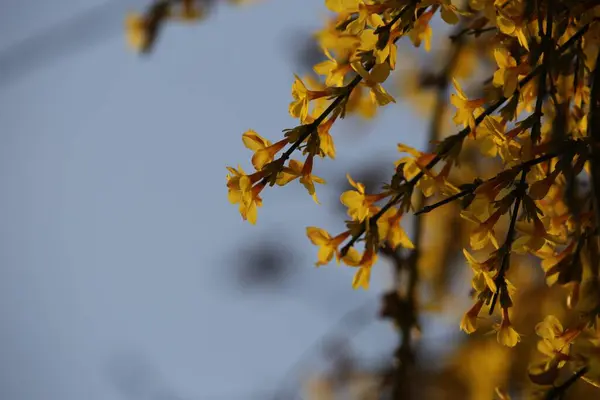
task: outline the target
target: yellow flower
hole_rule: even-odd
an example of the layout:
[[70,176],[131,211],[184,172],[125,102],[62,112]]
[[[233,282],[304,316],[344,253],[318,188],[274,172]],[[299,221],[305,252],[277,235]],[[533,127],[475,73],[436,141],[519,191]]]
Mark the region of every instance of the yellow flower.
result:
[[485,156],[493,158],[500,152],[501,157],[505,152],[505,148],[507,147],[506,140],[504,136],[506,122],[500,116],[486,116],[480,125],[477,129],[477,138],[475,139],[475,143],[480,152]]
[[357,86],[350,94],[347,104],[345,109],[346,113],[352,113],[356,112],[362,117],[366,119],[372,119],[376,115],[377,111],[377,103],[373,99],[369,91],[365,93],[365,86]]
[[527,251],[535,252],[539,250],[549,241],[553,243],[557,243],[557,239],[548,233],[543,222],[539,218],[535,217],[533,223],[517,222],[516,228],[519,232],[523,233],[523,235],[514,240],[512,248],[514,252],[529,252]]
[[276,183],[281,186],[283,186],[295,179],[299,178],[300,183],[304,186],[312,197],[316,204],[320,204],[316,195],[314,183],[325,184],[325,180],[317,176],[312,175],[313,155],[309,155],[305,163],[295,160],[290,160],[288,166],[284,168],[277,178]]
[[126,18],[126,35],[127,41],[130,47],[137,51],[143,51],[147,46],[149,37],[147,29],[147,24],[145,19],[143,15],[136,13],[129,13]]
[[562,171],[556,167],[547,177],[532,184],[529,189],[528,193],[531,198],[535,200],[541,200],[545,198],[549,191],[552,185],[556,183],[556,180],[558,176]]
[[402,227],[400,223],[403,215],[397,208],[390,208],[377,220],[378,234],[380,240],[385,240],[391,248],[395,249],[399,246],[409,249],[414,249],[414,245]]
[[525,33],[527,28],[525,22],[521,20],[521,18],[510,16],[498,9],[498,14],[496,19],[496,23],[501,32],[507,35],[517,38],[522,47],[529,51],[528,41]]
[[389,75],[390,70],[388,64],[380,64],[374,67],[370,73],[365,69],[360,61],[350,63],[352,67],[363,79],[362,83],[370,88],[372,100],[381,107],[395,101],[395,99],[385,91],[385,89],[379,84],[386,80]]
[[564,330],[562,325],[556,317],[552,315],[547,315],[542,322],[538,323],[535,328],[536,334],[542,338],[546,339],[550,339],[562,335]]
[[350,13],[357,12],[360,3],[362,3],[362,0],[325,0],[326,7],[332,11],[339,13]]
[[520,340],[520,336],[512,326],[509,317],[507,308],[502,309],[503,316],[502,321],[500,325],[495,325],[494,327],[497,331],[497,339],[499,343],[505,346],[510,347],[514,347]]
[[353,71],[350,65],[346,63],[340,64],[330,53],[327,48],[323,48],[324,55],[329,59],[315,65],[313,69],[317,74],[326,76],[325,83],[328,86],[334,86],[339,87],[343,86],[345,77],[348,72]]
[[374,264],[377,260],[377,255],[371,247],[368,247],[365,251],[362,256],[353,247],[346,255],[343,259],[344,263],[353,267],[358,267],[353,279],[352,285],[354,289],[362,288],[366,290],[369,288],[371,269]]
[[228,166],[227,168],[231,174],[227,174],[228,200],[233,204],[239,204],[239,212],[244,220],[248,220],[251,224],[255,224],[257,219],[257,208],[262,206],[262,200],[259,195],[266,185],[262,182],[257,183],[265,174],[259,171],[251,175],[246,175],[239,165],[237,170]]
[[300,78],[295,74],[295,80],[292,86],[292,95],[295,100],[289,104],[289,111],[290,115],[295,118],[300,118],[301,122],[304,122],[307,118],[309,111],[309,101],[325,97],[334,93],[333,90],[327,88],[321,91],[313,91],[308,89]]
[[317,128],[317,132],[319,137],[319,145],[322,156],[327,156],[331,158],[331,159],[335,159],[336,153],[335,145],[332,137],[329,131],[334,122],[336,118],[332,117]]
[[461,330],[468,334],[475,332],[477,328],[477,319],[482,307],[484,303],[483,301],[479,300],[472,307],[463,317],[461,320],[460,327]]
[[413,27],[408,34],[412,42],[415,47],[419,47],[424,40],[425,46],[425,50],[429,52],[431,48],[431,42],[432,30],[430,26],[430,21],[434,13],[433,9],[429,11],[424,13],[415,23]]
[[469,100],[465,94],[457,81],[453,77],[453,84],[457,93],[451,95],[451,102],[458,110],[453,118],[454,124],[463,124],[464,127],[470,127],[472,136],[476,136],[476,130],[475,113],[480,114],[482,111],[481,107],[485,101],[484,99]]
[[403,173],[406,180],[410,180],[422,172],[425,173],[417,183],[417,187],[421,190],[426,197],[433,195],[438,184],[443,184],[442,176],[438,177],[441,179],[438,183],[438,178],[428,169],[426,167],[431,160],[437,156],[433,153],[427,153],[421,152],[409,146],[400,143],[397,146],[398,151],[408,153],[413,157],[403,157],[395,162],[396,167],[403,163]]
[[494,49],[494,55],[498,68],[495,72],[493,78],[493,85],[497,87],[503,87],[503,91],[504,97],[510,97],[516,89],[519,81],[519,77],[524,71],[523,65],[517,66],[516,60],[512,57],[506,48],[502,47]]
[[483,263],[477,262],[475,258],[465,249],[463,249],[463,253],[474,273],[475,274],[472,280],[472,284],[474,289],[478,292],[483,292],[487,287],[492,293],[496,291],[497,288],[490,270],[492,266],[488,264],[493,262],[497,259],[493,258]]
[[349,34],[339,29],[338,26],[346,21],[346,15],[340,14],[335,17],[328,20],[325,27],[316,33],[316,39],[320,46],[331,50],[342,59],[349,59],[356,49],[360,44],[360,39],[354,35]]
[[570,350],[570,345],[577,337],[581,331],[578,329],[569,329],[565,330],[559,320],[554,315],[547,315],[543,321],[537,324],[535,328],[536,334],[543,339],[537,345],[537,349],[546,356],[546,369],[551,365],[557,365],[559,369],[564,365],[568,357]]
[[345,192],[340,196],[340,200],[348,209],[348,215],[355,221],[361,222],[369,217],[371,206],[376,202],[386,197],[389,194],[385,193],[370,195],[365,194],[365,188],[363,184],[354,181],[348,173],[347,178],[349,182],[356,190],[350,190]]
[[284,148],[287,143],[287,139],[284,139],[273,144],[268,140],[259,135],[258,133],[253,130],[248,130],[243,134],[242,139],[245,146],[254,152],[252,159],[252,163],[257,170],[262,170],[265,165],[273,161],[276,154]]
[[349,23],[346,29],[347,32],[353,35],[360,35],[365,29],[368,23],[369,27],[376,28],[385,24],[384,22],[379,14],[372,12],[372,9],[361,0],[359,0],[358,9],[358,14],[355,20]]
[[395,69],[397,54],[397,49],[395,43],[400,34],[398,31],[393,31],[387,36],[387,40],[382,44],[379,35],[375,33],[375,30],[369,29],[362,32],[360,36],[361,43],[360,50],[367,51],[372,51],[377,65],[383,64],[387,61],[389,61],[389,66],[392,70]]
[[480,223],[480,225],[471,232],[470,241],[471,247],[476,250],[482,248],[490,242],[491,238],[495,238],[494,231],[494,227],[497,222],[502,215],[504,210],[498,209],[488,218],[484,221]]
[[329,264],[335,253],[337,256],[337,261],[339,264],[339,256],[340,254],[338,248],[350,235],[350,231],[344,232],[332,238],[327,231],[316,227],[307,227],[306,230],[308,237],[313,244],[319,246],[318,255],[318,261],[314,264],[317,266]]

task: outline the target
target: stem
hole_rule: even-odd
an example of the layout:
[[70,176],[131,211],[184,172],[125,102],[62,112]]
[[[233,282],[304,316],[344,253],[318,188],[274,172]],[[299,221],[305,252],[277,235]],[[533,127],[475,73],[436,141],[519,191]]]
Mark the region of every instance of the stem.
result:
[[516,197],[507,234],[506,240],[503,246],[503,252],[501,261],[501,265],[496,278],[496,283],[497,289],[493,296],[489,312],[490,316],[493,312],[501,289],[506,291],[504,276],[509,267],[511,249],[514,238],[514,236],[518,214],[522,198],[525,194],[526,186],[526,176],[529,170],[529,166],[522,170],[520,181],[517,188],[518,194]]
[[[437,208],[459,199],[474,192],[479,186],[496,178],[496,176],[485,181],[481,181],[477,180],[469,184],[469,187],[460,192],[455,194],[436,203],[424,207],[415,213],[415,215],[420,215],[431,211]],[[512,168],[515,169],[522,170],[526,168],[530,168],[536,165],[544,162],[561,155],[558,153],[549,153],[537,158],[527,161]]]

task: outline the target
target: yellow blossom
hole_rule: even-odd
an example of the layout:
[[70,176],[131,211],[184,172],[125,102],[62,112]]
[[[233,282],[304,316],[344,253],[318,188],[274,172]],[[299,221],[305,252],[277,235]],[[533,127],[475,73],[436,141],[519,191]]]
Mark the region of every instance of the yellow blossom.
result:
[[470,334],[476,331],[477,325],[477,319],[482,307],[484,303],[483,301],[479,300],[473,306],[463,317],[460,324],[460,329],[466,333]]
[[458,109],[453,119],[454,123],[459,124],[463,124],[464,127],[470,127],[472,136],[476,136],[476,129],[475,114],[479,115],[482,111],[481,107],[484,103],[484,99],[469,100],[463,91],[459,83],[453,78],[453,84],[457,93],[451,95],[451,103]]
[[365,188],[363,184],[354,181],[348,173],[347,178],[349,182],[356,190],[350,190],[345,192],[340,196],[340,200],[348,209],[348,215],[355,221],[361,222],[369,217],[371,206],[376,202],[388,196],[388,194],[384,193],[372,195],[367,195],[365,192]]
[[393,250],[400,246],[409,249],[414,249],[414,245],[400,224],[403,215],[398,209],[392,207],[385,212],[377,221],[378,233],[380,240],[385,240]]
[[508,309],[503,308],[502,311],[502,320],[501,324],[493,326],[497,332],[497,339],[499,343],[505,346],[510,347],[514,347],[521,340],[520,336],[512,326],[509,317],[508,313]]
[[431,42],[432,30],[430,26],[430,21],[434,13],[434,9],[424,13],[416,22],[413,29],[410,29],[409,36],[415,47],[419,47],[422,42],[424,42],[425,51],[429,52],[431,48]]
[[339,63],[331,54],[326,48],[322,48],[324,53],[328,59],[327,60],[315,65],[313,68],[317,74],[326,76],[325,84],[328,86],[334,86],[339,87],[343,86],[345,77],[347,73],[352,71],[352,67],[347,63]]
[[305,121],[309,112],[309,102],[312,100],[322,98],[330,95],[334,92],[330,89],[319,91],[308,90],[303,81],[295,74],[295,80],[292,86],[292,94],[294,101],[290,103],[289,108],[290,115],[295,118],[299,118],[301,122]]
[[322,229],[315,227],[307,227],[306,230],[307,235],[313,244],[319,246],[318,255],[318,260],[315,265],[318,266],[328,264],[336,253],[337,255],[337,260],[339,264],[339,252],[338,247],[350,236],[350,231],[344,232],[332,238],[328,232]]
[[369,288],[371,269],[377,260],[377,255],[372,248],[368,248],[362,255],[355,250],[347,253],[343,260],[345,264],[355,267],[358,267],[353,279],[352,285],[354,289],[362,288],[366,290]]
[[285,185],[293,180],[299,178],[300,183],[304,186],[312,197],[316,204],[320,204],[316,195],[314,183],[325,184],[325,180],[312,174],[313,158],[315,156],[309,155],[305,163],[295,160],[290,160],[287,167],[284,167],[282,171],[277,178],[276,183],[281,186]]
[[370,73],[365,69],[360,61],[356,61],[351,64],[352,68],[363,78],[363,84],[369,87],[371,91],[371,96],[374,102],[380,106],[383,106],[396,101],[393,97],[387,93],[380,83],[386,80],[390,70],[388,64],[380,64],[374,67]]
[[262,206],[262,200],[259,195],[266,185],[262,182],[255,184],[265,175],[260,171],[251,175],[246,175],[239,165],[237,170],[231,167],[227,167],[230,173],[227,176],[228,198],[231,204],[239,204],[239,210],[241,215],[244,220],[248,220],[251,224],[255,224],[257,217],[257,208]]
[[491,258],[491,259],[483,263],[479,263],[466,249],[463,249],[463,253],[474,273],[475,274],[472,280],[472,284],[474,289],[479,292],[483,292],[487,287],[492,293],[496,292],[497,288],[492,274],[490,262],[494,262],[495,258]]
[[499,47],[494,50],[494,55],[498,68],[495,72],[493,78],[493,84],[497,87],[503,87],[503,93],[506,98],[510,97],[514,92],[518,86],[519,76],[524,71],[523,66],[517,66],[516,61],[504,47]]
[[325,5],[332,11],[339,13],[352,13],[358,11],[359,4],[362,3],[362,0],[325,0]]
[[144,16],[137,13],[129,13],[126,18],[126,35],[128,44],[136,51],[142,51],[148,44],[148,39],[147,24]]
[[284,148],[287,143],[287,139],[281,140],[274,144],[261,136],[253,130],[248,130],[242,135],[243,142],[246,147],[254,152],[252,159],[252,163],[257,170],[261,170],[265,165],[273,161],[276,154]]

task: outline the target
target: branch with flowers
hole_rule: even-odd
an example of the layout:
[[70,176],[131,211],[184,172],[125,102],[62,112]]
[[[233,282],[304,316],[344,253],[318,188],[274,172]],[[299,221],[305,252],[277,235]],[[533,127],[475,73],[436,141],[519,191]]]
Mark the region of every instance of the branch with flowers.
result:
[[[242,218],[255,225],[266,188],[300,182],[317,204],[316,186],[326,182],[312,172],[319,159],[336,157],[334,129],[347,116],[375,117],[379,108],[396,102],[393,92],[386,88],[405,58],[399,56],[401,40],[408,38],[413,45],[430,51],[433,34],[432,22],[438,19],[457,28],[448,36],[453,50],[441,71],[422,80],[436,89],[428,150],[422,151],[398,143],[399,152],[409,154],[395,161],[393,178],[378,191],[368,194],[363,184],[346,175],[352,189],[341,194],[340,201],[347,209],[346,229],[335,236],[317,226],[305,229],[309,240],[318,247],[316,266],[336,261],[356,270],[351,287],[369,289],[372,270],[381,254],[394,262],[396,272],[393,288],[406,287],[404,293],[394,289],[384,295],[384,316],[393,320],[400,331],[401,342],[396,352],[404,369],[409,363],[411,330],[417,327],[421,262],[426,254],[422,238],[430,233],[421,222],[427,215],[454,207],[469,235],[462,252],[473,272],[470,308],[458,324],[465,333],[472,334],[491,319],[498,343],[513,348],[523,339],[514,318],[519,305],[521,262],[537,264],[544,285],[555,288],[565,308],[566,329],[555,315],[546,314],[534,329],[541,339],[537,347],[542,359],[532,363],[528,377],[546,393],[562,393],[580,379],[600,387],[600,276],[600,72],[600,2],[593,0],[468,0],[461,3],[448,0],[324,0],[333,16],[315,36],[323,52],[324,60],[313,67],[320,80],[295,76],[288,112],[298,123],[273,142],[252,129],[242,134],[243,145],[252,151],[252,172],[227,166],[228,201],[237,206]],[[154,24],[170,15],[175,2],[189,14],[192,1],[160,1],[145,18],[130,23],[130,42],[140,49],[151,47]],[[406,378],[406,370],[391,370],[394,398],[402,398],[399,382]],[[444,130],[448,101],[457,110],[451,120],[460,130],[452,134]],[[401,225],[414,213],[412,239]],[[479,69],[460,61],[468,52]],[[568,370],[574,373],[562,385],[557,384]],[[476,158],[469,173],[468,158]],[[484,308],[492,318],[480,317]],[[450,82],[454,91],[447,99]],[[400,271],[409,273],[402,281]]]
[[[449,202],[468,197],[461,216],[477,225],[471,235],[471,248],[478,251],[491,245],[495,247],[484,262],[479,262],[465,249],[465,256],[476,274],[473,280],[475,304],[463,319],[460,327],[469,334],[476,330],[479,311],[487,304],[491,316],[498,301],[501,309],[502,322],[496,326],[499,343],[512,347],[521,339],[511,323],[509,309],[513,307],[511,295],[515,288],[506,277],[512,252],[519,251],[535,255],[549,247],[562,245],[564,238],[549,229],[543,218],[553,212],[542,202],[551,190],[562,190],[560,174],[579,176],[590,158],[592,143],[586,139],[581,125],[560,140],[554,140],[543,126],[552,110],[545,110],[558,100],[559,60],[581,60],[576,48],[595,31],[596,19],[572,17],[573,9],[559,2],[538,2],[529,25],[523,19],[524,3],[495,2],[477,9],[473,4],[461,11],[448,1],[327,1],[326,5],[338,16],[321,34],[321,43],[328,60],[315,66],[315,72],[325,76],[325,83],[310,89],[297,76],[292,89],[293,101],[290,105],[290,116],[300,119],[301,125],[286,131],[286,138],[273,144],[252,131],[244,133],[244,145],[254,151],[252,162],[257,171],[250,174],[231,168],[228,183],[231,202],[239,205],[241,216],[256,223],[257,208],[263,204],[260,194],[267,185],[284,185],[298,178],[317,202],[314,183],[323,184],[323,180],[311,174],[315,158],[336,156],[331,130],[336,120],[355,110],[348,106],[355,89],[367,87],[371,104],[381,107],[395,101],[382,86],[397,65],[396,41],[408,35],[416,46],[430,41],[430,21],[437,12],[448,24],[462,20],[465,27],[451,37],[457,42],[492,31],[499,39],[493,53],[497,65],[487,97],[469,98],[450,70],[444,77],[453,82],[456,93],[451,95],[451,103],[458,109],[452,121],[463,126],[462,131],[438,141],[431,150],[425,153],[401,144],[397,148],[412,155],[398,160],[393,180],[377,193],[366,193],[363,185],[347,176],[354,189],[341,194],[340,200],[348,208],[347,230],[334,236],[316,226],[307,228],[308,238],[319,247],[317,266],[328,264],[333,258],[357,270],[352,284],[354,288],[368,288],[371,272],[382,245],[390,255],[399,247],[416,248],[400,224],[406,213],[421,207],[421,199],[444,193],[447,198],[416,212],[422,214]],[[484,181],[480,178],[459,188],[448,181],[465,146],[482,138],[486,139],[484,156],[499,157],[504,167],[497,175]],[[497,242],[495,228],[501,219],[510,214],[509,225],[502,247]],[[567,95],[578,103],[575,116],[581,121],[582,89],[576,87]],[[307,157],[304,161],[288,160],[297,149]],[[561,15],[568,21],[568,27],[560,27],[553,22]],[[525,234],[519,225],[531,225],[531,234]],[[275,155],[287,145],[292,145],[276,160]],[[365,244],[362,253],[354,247],[359,243]],[[533,102],[532,114],[523,117]],[[582,78],[579,70],[572,75]],[[410,333],[403,328],[403,338]]]
[[[327,264],[334,259],[356,269],[352,287],[366,289],[381,246],[391,256],[401,247],[412,249],[410,276],[416,276],[420,229],[417,221],[414,244],[400,225],[405,213],[419,209],[424,199],[441,194],[447,198],[416,211],[417,216],[456,200],[463,199],[462,217],[477,225],[471,234],[471,248],[478,252],[491,245],[494,249],[482,263],[464,249],[468,262],[475,273],[472,284],[476,301],[460,323],[467,334],[476,331],[480,310],[487,304],[491,316],[498,302],[501,309],[501,323],[495,326],[499,343],[513,348],[521,338],[512,325],[509,311],[513,306],[512,294],[517,289],[507,278],[512,253],[520,252],[541,257],[541,252],[564,245],[565,239],[573,234],[569,230],[553,231],[545,219],[555,211],[544,200],[552,190],[564,191],[561,175],[574,177],[582,174],[594,151],[594,142],[586,137],[583,107],[588,100],[581,80],[587,72],[574,71],[578,86],[560,93],[562,63],[582,62],[580,43],[590,41],[597,19],[573,17],[573,8],[556,1],[537,2],[530,24],[524,22],[525,3],[492,2],[478,9],[472,4],[462,11],[448,1],[326,1],[326,5],[338,16],[321,34],[321,43],[328,60],[315,66],[315,72],[325,76],[325,82],[310,90],[298,76],[292,88],[291,116],[300,119],[301,125],[286,131],[286,138],[273,144],[252,131],[244,133],[244,145],[254,151],[252,162],[257,171],[250,174],[231,168],[228,183],[230,202],[238,204],[243,218],[255,224],[258,207],[262,205],[260,194],[267,185],[284,185],[298,178],[316,202],[315,183],[324,184],[323,179],[311,175],[315,157],[335,157],[335,148],[330,131],[336,120],[355,110],[349,105],[355,89],[368,88],[371,105],[384,106],[395,101],[382,86],[397,65],[396,41],[408,35],[415,45],[429,44],[432,18],[438,11],[445,22],[455,23],[462,19],[465,27],[451,37],[459,43],[471,36],[479,37],[488,32],[500,37],[493,52],[497,65],[487,97],[469,98],[452,74],[452,68],[443,72],[442,87],[452,80],[456,94],[451,94],[451,102],[457,109],[453,122],[464,126],[461,131],[436,142],[433,148],[424,153],[400,143],[398,149],[411,155],[397,161],[394,176],[381,192],[368,194],[363,185],[347,176],[354,189],[342,193],[340,200],[348,209],[347,230],[334,236],[316,226],[307,228],[308,238],[319,247],[317,266]],[[448,179],[458,164],[464,146],[481,141],[485,139],[484,156],[500,158],[504,168],[496,176],[457,187]],[[557,110],[559,95],[577,103],[567,117],[577,122],[575,128],[559,139],[544,124],[553,121],[548,116]],[[403,344],[399,349],[409,350],[406,345],[414,320],[405,313],[394,317],[402,330]],[[509,224],[503,245],[498,244],[495,229],[504,216],[508,216]],[[297,149],[307,157],[304,161],[288,160]],[[553,23],[558,18],[566,18],[567,27]],[[354,246],[359,243],[365,244],[362,253]],[[291,145],[278,159],[274,157],[287,146]],[[588,317],[588,325],[595,322],[596,315]],[[532,114],[523,117],[533,102]]]

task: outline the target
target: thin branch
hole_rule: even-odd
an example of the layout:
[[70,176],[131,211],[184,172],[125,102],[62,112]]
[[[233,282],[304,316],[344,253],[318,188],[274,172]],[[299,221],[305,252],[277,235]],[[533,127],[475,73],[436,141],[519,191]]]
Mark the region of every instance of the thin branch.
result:
[[[475,192],[476,189],[483,184],[491,181],[497,177],[494,177],[484,181],[477,179],[471,183],[467,184],[469,186],[463,190],[436,203],[424,207],[416,212],[415,215],[419,215],[430,212],[442,206],[466,196]],[[517,170],[521,170],[532,167],[556,157],[560,157],[560,153],[549,153],[513,167],[510,169]]]
[[499,295],[501,290],[507,290],[506,286],[506,282],[504,278],[505,274],[509,267],[511,250],[512,245],[516,228],[516,223],[522,198],[524,197],[527,186],[526,181],[526,176],[529,170],[529,167],[525,167],[521,173],[521,178],[516,189],[517,193],[508,230],[505,242],[502,248],[503,249],[501,263],[497,276],[495,279],[496,283],[497,289],[493,296],[489,311],[489,315],[492,315]]
[[588,372],[589,368],[587,365],[579,370],[574,374],[567,380],[562,384],[549,390],[545,397],[545,400],[549,400],[560,399],[563,394],[579,379],[585,375]]

